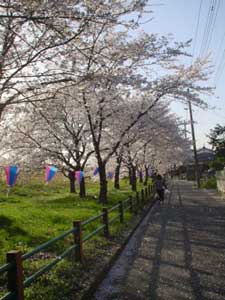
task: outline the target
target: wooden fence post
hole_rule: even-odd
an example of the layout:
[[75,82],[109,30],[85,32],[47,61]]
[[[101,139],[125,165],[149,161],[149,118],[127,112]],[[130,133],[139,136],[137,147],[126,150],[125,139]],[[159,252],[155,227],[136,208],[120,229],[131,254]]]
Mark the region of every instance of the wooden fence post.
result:
[[81,221],[74,221],[73,224],[74,230],[75,228],[74,235],[74,242],[77,247],[75,249],[75,259],[80,262],[83,263],[84,263],[83,249],[82,232],[82,226]]
[[124,211],[123,202],[121,201],[119,201],[119,207],[120,219],[120,223],[123,223],[124,221]]
[[134,212],[133,211],[133,199],[132,195],[130,196],[129,197],[129,201],[130,207],[129,205],[130,213]]
[[14,267],[8,271],[8,289],[10,292],[14,292],[16,296],[15,297],[14,299],[17,300],[24,300],[24,296],[23,277],[23,272],[22,259],[22,255],[20,251],[9,251],[7,254],[7,263],[13,263],[14,265]]
[[141,189],[141,206],[143,209],[144,205],[144,201],[145,201],[144,195],[144,191],[145,190]]
[[151,191],[151,187],[152,186],[148,185],[148,193],[150,197]]
[[145,200],[147,203],[148,199],[148,191],[146,186],[145,191]]
[[102,219],[104,226],[105,224],[104,231],[104,235],[107,239],[109,236],[109,226],[108,213],[108,209],[107,207],[103,207],[102,212],[103,214]]

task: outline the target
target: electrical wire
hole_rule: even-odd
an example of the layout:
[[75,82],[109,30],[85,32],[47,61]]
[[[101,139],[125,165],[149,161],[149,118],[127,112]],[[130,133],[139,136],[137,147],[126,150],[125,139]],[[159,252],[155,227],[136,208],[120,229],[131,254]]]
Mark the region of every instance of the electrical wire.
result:
[[193,63],[194,54],[195,56],[195,51],[197,40],[198,33],[199,29],[199,25],[201,13],[202,6],[203,0],[201,0],[198,12],[197,26],[196,27],[194,39],[193,49],[192,56],[192,61]]
[[215,12],[214,19],[212,21],[211,31],[209,33],[207,42],[205,48],[205,53],[207,53],[209,49],[209,48],[212,38],[216,23],[217,18],[220,5],[221,1],[220,3],[221,0],[218,0],[215,4]]
[[223,73],[225,66],[225,47],[222,53],[222,55],[219,55],[221,49],[225,41],[225,31],[223,35],[223,36],[217,50],[216,55],[215,65],[216,67],[214,79],[214,83],[216,86],[217,81],[219,81]]
[[205,28],[203,36],[203,38],[200,51],[200,56],[201,58],[204,54],[205,55],[208,45],[210,42],[212,34],[214,30],[215,23],[216,17],[217,16],[216,12],[216,10],[218,14],[218,1],[216,0],[211,0],[211,1],[208,12]]
[[212,7],[213,3],[213,0],[211,0],[210,5],[208,10],[208,14],[206,20],[206,22],[203,35],[202,42],[201,44],[199,56],[201,56],[201,55],[203,51],[203,47],[205,42],[206,36],[206,34],[208,30],[209,23],[211,12]]
[[[201,44],[199,56],[201,57],[207,54],[208,51],[212,40],[215,29],[219,11],[221,4],[221,0],[211,0],[210,3],[206,20],[203,36],[202,42]],[[216,59],[215,63],[216,69],[214,73],[214,86],[218,82],[223,74],[225,67],[225,47],[220,56],[219,54],[221,50],[220,50],[225,41],[225,33],[224,33],[217,51]],[[196,41],[197,39],[197,32],[196,34]],[[200,8],[202,4],[203,3],[200,3]],[[199,20],[198,23],[199,25]]]
[[219,81],[224,71],[225,65],[225,50],[224,48],[223,52],[220,62],[218,65],[218,67],[216,71],[215,76],[214,82],[216,85],[217,81]]

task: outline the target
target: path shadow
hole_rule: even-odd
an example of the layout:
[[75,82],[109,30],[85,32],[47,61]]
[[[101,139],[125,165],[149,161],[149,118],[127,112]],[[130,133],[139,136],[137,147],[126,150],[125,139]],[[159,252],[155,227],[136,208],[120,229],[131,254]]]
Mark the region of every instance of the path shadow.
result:
[[138,252],[144,239],[147,228],[148,230],[150,220],[155,211],[159,210],[158,209],[155,203],[150,215],[149,213],[144,219],[135,232],[132,236],[116,263],[112,268],[105,279],[101,284],[99,289],[96,290],[95,294],[93,299],[100,299],[104,300],[108,299],[112,300],[113,299],[119,299],[123,300],[127,299],[132,300],[137,299],[137,296],[132,293],[129,289],[125,288],[126,284],[131,272],[135,269],[134,265],[138,256]]
[[185,209],[182,204],[182,200],[179,187],[178,185],[178,194],[179,202],[182,208],[182,224],[184,240],[184,252],[185,268],[189,271],[190,277],[190,282],[194,298],[194,299],[199,300],[204,300],[203,292],[202,287],[200,283],[200,279],[198,274],[195,270],[193,266],[193,261],[191,244],[188,231],[187,223],[187,219]]
[[157,235],[157,240],[155,248],[154,255],[152,259],[152,270],[150,274],[149,296],[150,297],[149,299],[153,300],[157,299],[157,291],[159,284],[160,267],[162,260],[162,251],[165,242],[166,228],[168,221],[168,217],[167,215],[169,210],[171,206],[171,201],[174,187],[172,185],[170,188],[171,190],[169,196],[166,200],[164,200],[166,203],[161,204],[160,211],[161,209],[161,214],[154,220],[155,224],[161,225],[160,226],[160,231],[158,237]]
[[[157,224],[161,226],[158,238],[155,247],[154,257],[152,259],[152,270],[150,276],[149,295],[149,299],[153,300],[160,299],[184,299],[193,299],[197,300],[210,299],[225,299],[225,288],[222,279],[216,281],[213,270],[215,266],[209,268],[207,258],[204,260],[206,265],[199,265],[198,261],[202,248],[204,253],[212,254],[212,261],[216,255],[215,251],[220,253],[225,252],[225,205],[220,206],[216,203],[212,202],[208,205],[203,196],[194,193],[195,200],[188,201],[193,193],[189,190],[184,188],[181,195],[179,187],[177,193],[178,197],[176,202],[170,200],[162,213],[162,218],[157,221]],[[180,256],[178,260],[172,254],[177,248]],[[220,265],[221,277],[217,273],[217,278],[225,278]],[[207,297],[205,296],[214,293],[214,298]],[[183,195],[185,195],[185,201],[183,202]],[[216,265],[220,260],[215,260]],[[168,270],[168,274],[163,272]],[[225,270],[225,262],[223,271]]]
[[[190,201],[183,203],[182,198],[186,199],[192,195],[193,193],[184,189],[182,197],[178,186],[178,195],[181,206],[182,218],[182,224],[184,240],[184,250],[185,268],[189,271],[191,288],[192,287],[193,299],[198,300],[206,299],[206,292],[212,292],[216,294],[209,296],[218,299],[225,299],[225,291],[224,284],[218,280],[214,283],[216,274],[214,273],[215,267],[219,261],[214,257],[225,251],[225,231],[224,233],[225,225],[225,205],[222,205],[212,199],[207,200],[207,197],[200,195],[194,191],[195,200]],[[207,280],[202,280],[206,274]],[[198,263],[198,258],[202,260]],[[206,254],[208,257],[203,258]],[[221,273],[223,277],[225,276]]]
[[164,211],[163,211],[159,221],[161,224],[160,232],[158,238],[157,244],[156,245],[153,259],[152,270],[150,274],[150,279],[149,294],[150,298],[149,299],[153,300],[157,299],[157,291],[159,283],[159,276],[161,261],[162,260],[161,256],[162,250],[164,246],[165,237],[166,231],[166,227],[168,222],[168,218],[166,216],[169,208],[168,205]]

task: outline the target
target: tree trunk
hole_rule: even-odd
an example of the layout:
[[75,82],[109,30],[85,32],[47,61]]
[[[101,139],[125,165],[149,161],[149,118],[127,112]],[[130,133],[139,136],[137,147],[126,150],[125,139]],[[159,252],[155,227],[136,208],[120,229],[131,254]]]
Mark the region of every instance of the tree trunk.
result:
[[82,198],[86,197],[86,190],[85,181],[84,177],[83,177],[80,184],[80,190],[79,194],[81,198]]
[[142,183],[143,183],[143,174],[141,170],[139,173],[139,182]]
[[103,204],[103,205],[107,204],[107,186],[106,169],[106,164],[101,162],[99,164],[99,169],[100,185],[99,202]]
[[144,185],[147,186],[148,182],[148,176],[149,178],[148,171],[148,167],[145,167],[145,178]]
[[69,175],[70,185],[70,193],[76,193],[75,184],[75,172],[73,171],[69,171]]
[[137,180],[136,173],[136,169],[133,165],[132,167],[132,182],[131,187],[132,185],[132,191],[137,191]]
[[129,184],[132,185],[132,168],[130,167],[128,168],[129,176]]
[[120,173],[121,163],[121,159],[118,158],[117,160],[117,164],[115,170],[114,186],[116,189],[120,189]]

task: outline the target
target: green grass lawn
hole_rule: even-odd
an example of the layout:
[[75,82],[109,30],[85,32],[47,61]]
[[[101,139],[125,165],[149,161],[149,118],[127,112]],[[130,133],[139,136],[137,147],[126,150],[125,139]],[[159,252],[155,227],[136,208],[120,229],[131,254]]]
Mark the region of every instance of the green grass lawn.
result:
[[[1,182],[0,187],[0,265],[5,263],[6,251],[18,249],[23,252],[27,252],[36,246],[58,235],[66,230],[71,228],[73,220],[84,220],[101,212],[102,207],[98,202],[97,198],[98,196],[99,184],[90,181],[86,183],[87,193],[87,197],[83,199],[79,198],[78,194],[70,194],[68,191],[68,182],[61,179],[54,180],[48,185],[43,184],[40,179],[32,179],[32,184],[19,182],[18,183],[7,199],[5,183]],[[109,182],[108,186],[109,192],[109,207],[115,204],[120,200],[127,199],[131,193],[131,189],[125,179],[121,183],[121,190],[117,190],[113,188],[113,182]],[[63,245],[58,243],[53,250],[60,252],[66,244]],[[96,228],[96,224],[91,224],[87,229],[89,232]]]

